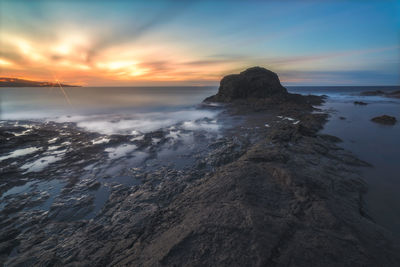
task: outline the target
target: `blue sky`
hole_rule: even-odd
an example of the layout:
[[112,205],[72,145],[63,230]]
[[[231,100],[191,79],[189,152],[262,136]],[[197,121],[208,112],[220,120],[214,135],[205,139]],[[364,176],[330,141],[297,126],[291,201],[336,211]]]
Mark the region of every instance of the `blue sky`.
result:
[[326,0],[318,1],[160,1],[44,1],[0,0],[0,68],[0,75],[45,80],[56,77],[65,81],[87,85],[206,85],[217,84],[223,75],[238,72],[250,66],[259,65],[276,71],[285,85],[398,85],[400,81],[400,1],[330,1]]

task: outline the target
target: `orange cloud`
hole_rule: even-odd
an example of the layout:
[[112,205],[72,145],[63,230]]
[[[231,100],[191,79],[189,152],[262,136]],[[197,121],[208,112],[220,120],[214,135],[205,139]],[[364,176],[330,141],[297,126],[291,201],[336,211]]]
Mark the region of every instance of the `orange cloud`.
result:
[[[257,65],[267,66],[278,72],[293,70],[300,65],[304,69],[315,69],[316,63],[332,58],[343,57],[373,53],[389,50],[398,49],[398,46],[352,51],[346,51],[300,56],[265,58],[252,58],[244,56],[218,56],[210,57],[204,56],[201,52],[177,47],[174,42],[152,43],[137,42],[111,45],[100,49],[93,38],[78,31],[66,32],[52,40],[35,40],[0,32],[0,40],[4,48],[0,56],[1,76],[28,78],[35,80],[47,80],[60,79],[60,81],[74,84],[79,83],[83,85],[146,85],[161,83],[169,84],[198,82],[209,84],[216,84],[222,76],[231,72],[237,72],[248,66]],[[300,77],[288,79],[289,82],[306,81]],[[92,53],[93,47],[97,47],[96,53]]]

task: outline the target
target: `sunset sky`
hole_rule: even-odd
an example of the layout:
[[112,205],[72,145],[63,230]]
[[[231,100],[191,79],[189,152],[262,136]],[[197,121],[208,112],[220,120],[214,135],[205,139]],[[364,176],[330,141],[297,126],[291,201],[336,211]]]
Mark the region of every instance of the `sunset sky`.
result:
[[0,77],[14,77],[45,81],[58,79],[62,82],[90,86],[197,85],[216,85],[223,75],[238,72],[250,66],[259,65],[277,72],[285,85],[398,85],[400,81],[400,1],[391,0],[369,1],[310,1],[120,1],[90,1],[64,0],[44,1],[0,0]]

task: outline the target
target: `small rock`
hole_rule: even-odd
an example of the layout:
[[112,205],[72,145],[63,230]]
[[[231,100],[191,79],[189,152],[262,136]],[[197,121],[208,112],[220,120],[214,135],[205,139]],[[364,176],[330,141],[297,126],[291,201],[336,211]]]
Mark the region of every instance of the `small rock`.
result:
[[387,125],[394,125],[397,121],[397,119],[395,117],[386,115],[381,115],[383,116],[378,116],[371,119],[371,121],[382,124]]
[[353,101],[354,105],[367,105],[369,104],[361,101],[354,101],[354,103]]

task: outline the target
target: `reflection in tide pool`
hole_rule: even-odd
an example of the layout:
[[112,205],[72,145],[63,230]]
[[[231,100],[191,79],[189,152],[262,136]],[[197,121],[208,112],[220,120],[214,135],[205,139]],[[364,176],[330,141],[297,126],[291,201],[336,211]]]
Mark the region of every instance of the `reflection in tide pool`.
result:
[[30,147],[26,148],[20,149],[15,150],[7,155],[3,156],[0,157],[0,161],[7,160],[5,159],[13,158],[30,154],[38,150],[40,148],[34,147]]
[[59,180],[56,179],[48,181],[42,181],[36,180],[28,182],[23,185],[14,187],[4,193],[0,198],[1,203],[0,206],[0,210],[2,210],[8,206],[18,206],[18,204],[24,204],[22,203],[12,203],[15,202],[27,202],[26,206],[33,210],[48,210],[51,206],[56,196],[58,195],[65,184]]
[[125,156],[129,153],[133,151],[138,146],[134,145],[132,145],[124,144],[117,147],[113,147],[107,148],[104,150],[109,153],[109,158],[112,159],[117,159],[121,157]]

